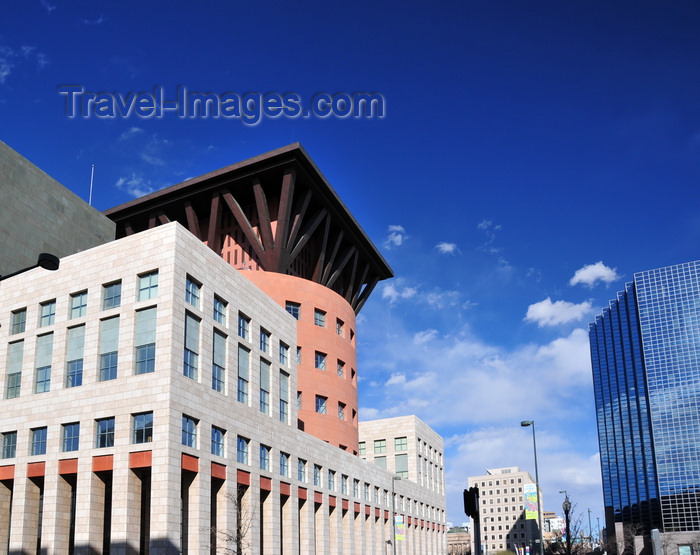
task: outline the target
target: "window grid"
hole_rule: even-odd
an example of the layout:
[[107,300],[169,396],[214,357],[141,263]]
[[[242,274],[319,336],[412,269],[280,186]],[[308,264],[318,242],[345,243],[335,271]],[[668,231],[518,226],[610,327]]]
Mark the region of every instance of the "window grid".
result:
[[11,329],[11,334],[16,334],[24,332],[26,327],[26,307],[12,312]]
[[139,444],[152,442],[153,434],[153,413],[151,412],[133,414],[132,444]]
[[211,431],[211,454],[222,457],[225,456],[224,446],[224,442],[225,432],[224,430],[215,426],[212,426]]
[[216,321],[220,324],[226,326],[226,302],[219,298],[220,297],[215,296],[214,299],[213,312],[213,316]]
[[152,299],[157,296],[158,282],[158,272],[154,271],[139,276],[139,281],[138,300],[140,301]]
[[45,427],[38,428],[32,429],[32,433],[31,454],[33,456],[46,454],[47,438],[47,428]]
[[56,303],[55,299],[40,304],[40,327],[48,326],[53,324],[55,320]]
[[190,417],[183,415],[182,420],[182,444],[189,447],[196,448],[197,433],[197,421]]
[[3,434],[2,451],[2,459],[15,458],[16,454],[17,434],[16,430],[11,432],[7,432]]
[[290,313],[295,319],[299,320],[300,318],[300,305],[301,304],[290,301],[286,301],[285,307],[288,313]]
[[121,281],[120,281],[109,284],[105,284],[103,287],[103,297],[102,306],[103,310],[119,307],[121,302]]
[[187,278],[186,283],[186,292],[185,296],[186,302],[195,307],[199,309],[200,297],[200,284],[199,284],[190,278]]
[[77,451],[79,448],[79,443],[80,423],[70,423],[68,424],[64,424],[62,428],[63,435],[62,440],[62,452],[68,452]]
[[86,315],[87,305],[87,291],[83,291],[71,295],[71,306],[70,319],[82,317]]
[[114,445],[115,417],[109,417],[111,418],[99,419],[96,422],[96,447],[99,448],[111,447]]

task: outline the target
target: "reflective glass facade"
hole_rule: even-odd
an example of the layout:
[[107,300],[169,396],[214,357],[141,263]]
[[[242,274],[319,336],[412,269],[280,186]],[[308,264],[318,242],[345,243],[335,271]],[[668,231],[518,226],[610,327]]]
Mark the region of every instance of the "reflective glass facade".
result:
[[654,528],[667,532],[700,530],[700,343],[700,261],[635,274],[634,278],[590,327],[589,331],[607,524],[610,528],[614,522],[641,524],[648,531]]

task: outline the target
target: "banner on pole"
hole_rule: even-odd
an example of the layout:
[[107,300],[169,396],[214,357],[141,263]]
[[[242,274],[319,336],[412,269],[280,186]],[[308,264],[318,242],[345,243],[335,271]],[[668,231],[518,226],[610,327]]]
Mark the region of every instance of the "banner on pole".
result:
[[538,519],[538,508],[537,499],[536,484],[525,484],[524,489],[524,501],[526,518],[527,520],[534,519]]
[[395,541],[405,541],[405,531],[404,524],[403,515],[395,515]]

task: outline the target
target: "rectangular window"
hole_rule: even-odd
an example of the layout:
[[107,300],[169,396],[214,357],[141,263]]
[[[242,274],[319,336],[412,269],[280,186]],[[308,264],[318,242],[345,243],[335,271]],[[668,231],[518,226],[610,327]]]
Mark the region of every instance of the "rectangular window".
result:
[[23,360],[23,353],[24,341],[19,341],[14,343],[10,343],[8,347],[7,368],[6,399],[10,399],[19,397],[21,384],[21,372]]
[[320,370],[326,370],[326,359],[327,355],[324,353],[316,351],[315,354],[315,368],[316,368]]
[[403,478],[408,478],[408,454],[400,454],[395,456],[395,473]]
[[259,408],[260,412],[269,415],[270,413],[270,375],[271,367],[270,363],[261,358],[260,363],[260,385]]
[[117,374],[119,335],[119,329],[120,319],[117,315],[116,317],[105,319],[100,321],[100,341],[99,345],[100,359],[99,381],[106,381],[116,379]]
[[241,436],[237,436],[237,462],[243,464],[248,464],[248,452],[249,440]]
[[342,320],[338,319],[336,321],[336,331],[337,335],[342,337],[344,334],[344,323]]
[[327,487],[329,490],[334,491],[335,489],[335,472],[331,470],[328,470],[328,478],[327,476],[328,482]]
[[158,271],[153,271],[139,276],[138,301],[153,299],[157,297],[158,283]]
[[69,328],[67,337],[66,372],[66,388],[81,386],[83,374],[83,356],[85,333],[85,326],[81,325],[73,328]]
[[290,301],[286,301],[285,306],[287,312],[291,314],[295,319],[299,320],[300,316],[300,304],[298,303],[292,302]]
[[279,347],[279,363],[285,366],[288,366],[289,362],[289,348],[285,343],[280,342]]
[[82,291],[82,292],[71,294],[70,299],[71,308],[70,311],[70,319],[82,317],[86,315],[87,303],[87,291]]
[[45,427],[38,428],[32,429],[32,433],[31,454],[33,456],[42,455],[46,455],[47,443],[47,428]]
[[338,418],[341,420],[345,420],[345,409],[346,405],[344,403],[338,402]]
[[315,407],[316,413],[322,414],[326,414],[327,412],[327,397],[316,395],[316,400]]
[[280,403],[279,418],[281,422],[288,423],[289,415],[289,375],[285,372],[281,371],[279,377]]
[[314,486],[322,487],[322,475],[321,477],[322,468],[318,465],[314,465],[313,474],[313,480]]
[[357,479],[353,480],[353,495],[355,498],[359,498],[359,480],[355,480]]
[[215,329],[213,337],[213,353],[212,376],[212,389],[219,392],[223,392],[225,385],[225,372],[226,350],[226,337]]
[[342,361],[338,360],[337,365],[337,374],[339,377],[343,377],[344,375],[344,364]]
[[134,343],[135,345],[135,374],[141,374],[154,372],[155,368],[155,348],[156,326],[156,307],[152,307],[147,309],[136,311],[136,326]]
[[65,452],[77,451],[79,448],[79,443],[80,423],[70,423],[62,425],[62,451]]
[[297,477],[298,481],[302,482],[306,482],[306,461],[302,460],[303,459],[298,459],[298,475]]
[[151,412],[133,414],[132,437],[132,444],[139,444],[148,443],[152,442],[153,436],[153,413]]
[[386,469],[387,467],[387,460],[386,456],[376,456],[374,459],[374,463],[381,468]]
[[407,451],[407,437],[398,437],[396,438],[395,439],[395,447],[394,449],[396,452]]
[[182,444],[189,447],[196,448],[197,432],[197,421],[190,417],[183,415],[182,420]]
[[289,465],[290,455],[284,452],[280,452],[280,475],[285,477],[289,477]]
[[348,495],[348,476],[342,474],[341,479],[341,493],[344,495]]
[[238,380],[237,399],[238,401],[247,405],[248,403],[249,375],[250,352],[239,344],[238,349]]
[[314,312],[314,324],[317,326],[321,327],[325,327],[326,323],[326,312],[323,311],[319,309],[315,309]]
[[40,304],[40,327],[48,326],[53,324],[55,320],[56,301],[55,299]]
[[2,445],[2,458],[5,459],[10,458],[14,458],[16,455],[17,435],[17,431],[13,431],[2,434],[3,438]]
[[227,303],[220,298],[216,296],[214,297],[213,312],[213,316],[216,321],[220,324],[226,326],[226,313]]
[[114,446],[115,417],[113,417],[96,420],[96,447],[99,448],[110,447]]
[[121,303],[121,280],[113,283],[103,285],[102,309],[105,310],[119,307]]
[[243,315],[244,314],[239,313],[238,318],[238,334],[241,338],[245,339],[249,339],[250,319]]
[[260,445],[260,458],[259,463],[260,469],[268,471],[270,470],[270,447],[264,445]]
[[198,363],[200,321],[187,312],[185,319],[185,342],[183,372],[186,377],[194,380],[198,380]]
[[366,442],[362,441],[360,441],[358,446],[359,452],[359,456],[365,456],[366,454]]
[[23,308],[12,312],[11,319],[11,334],[16,334],[25,332],[26,322],[26,308]]
[[259,343],[259,347],[261,351],[265,353],[269,353],[270,339],[270,333],[262,329],[260,331]]
[[36,362],[35,393],[49,392],[50,388],[53,339],[53,333],[37,337]]
[[224,443],[225,431],[222,429],[212,425],[211,432],[211,454],[223,457],[225,456]]
[[199,309],[200,297],[200,284],[188,277],[186,281],[186,302]]
[[297,345],[296,352],[296,363],[297,365],[301,364],[302,348],[298,346]]
[[380,439],[378,440],[374,440],[374,453],[386,453],[386,440],[384,439]]

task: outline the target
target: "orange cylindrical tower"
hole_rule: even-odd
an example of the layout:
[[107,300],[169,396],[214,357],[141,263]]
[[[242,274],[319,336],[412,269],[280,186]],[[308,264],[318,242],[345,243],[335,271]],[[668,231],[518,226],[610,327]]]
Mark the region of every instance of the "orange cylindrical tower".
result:
[[297,330],[297,345],[299,352],[297,365],[300,406],[298,413],[299,425],[304,431],[332,444],[356,454],[358,449],[358,435],[357,420],[358,400],[356,366],[355,314],[350,304],[341,296],[327,287],[303,278],[261,270],[240,272],[279,304],[290,309],[298,319]]

